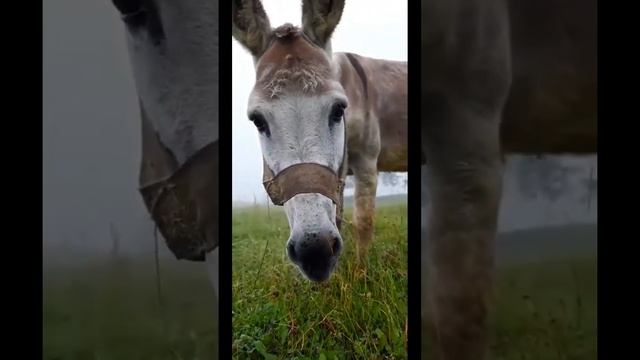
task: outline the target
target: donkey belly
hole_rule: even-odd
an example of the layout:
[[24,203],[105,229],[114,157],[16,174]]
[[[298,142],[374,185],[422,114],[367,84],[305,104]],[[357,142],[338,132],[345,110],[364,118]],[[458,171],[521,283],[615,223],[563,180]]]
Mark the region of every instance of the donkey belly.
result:
[[506,106],[501,129],[501,138],[503,151],[507,153],[538,154],[560,154],[564,153],[583,154],[597,152],[597,127],[595,85],[592,90],[586,89],[569,89],[565,87],[552,88],[530,89],[528,85],[521,85],[525,88],[518,88],[518,84],[514,84],[516,88]]
[[[380,153],[378,159],[378,170],[388,172],[392,171],[403,172],[408,171],[408,145],[407,110],[407,99],[406,86],[397,86],[403,90],[392,92],[390,91],[384,94],[375,93],[375,109],[376,115],[372,119],[377,119],[376,125],[379,126],[380,140]],[[395,80],[401,83],[401,80]]]
[[504,151],[510,153],[591,153],[597,151],[597,80],[596,76],[597,42],[597,2],[593,0],[541,0],[537,1],[510,1],[511,42],[512,54],[512,84],[503,115],[502,130],[502,143]]
[[377,166],[379,171],[388,172],[404,172],[408,171],[407,148],[405,139],[405,144],[392,144],[392,146],[384,147],[381,150],[381,152],[378,158]]

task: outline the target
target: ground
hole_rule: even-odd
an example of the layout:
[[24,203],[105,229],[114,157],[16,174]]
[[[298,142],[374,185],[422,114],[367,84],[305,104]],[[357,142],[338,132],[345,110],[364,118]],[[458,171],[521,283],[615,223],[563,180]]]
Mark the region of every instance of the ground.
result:
[[581,360],[597,359],[596,346],[597,331],[596,314],[596,266],[595,257],[590,258],[568,259],[563,261],[545,262],[507,268],[498,273],[496,295],[496,306],[494,322],[495,333],[492,349],[495,360],[520,359],[524,360],[535,359]]
[[[405,204],[380,206],[377,213],[375,245],[371,249],[367,272],[356,267],[354,238],[351,224],[347,223],[342,232],[345,245],[337,269],[326,284],[314,284],[304,279],[286,257],[285,246],[289,233],[286,217],[280,208],[256,208],[235,210],[233,218],[233,357],[240,359],[305,359],[364,358],[403,358],[405,351],[407,312],[407,217]],[[346,218],[351,218],[349,209]]]
[[[500,234],[497,241],[494,304],[491,322],[491,360],[597,360],[597,258],[596,254],[597,238],[597,225],[567,225],[526,230]],[[423,349],[429,346],[426,336],[423,340]]]
[[43,359],[77,360],[178,359],[216,359],[218,339],[215,296],[202,264],[176,261],[169,258],[161,263],[161,279],[164,307],[161,311],[156,285],[154,261],[138,259],[119,260],[93,259],[81,265],[46,267],[44,272],[43,327]]
[[[348,223],[344,231],[345,249],[338,268],[327,285],[314,285],[305,280],[285,257],[284,246],[289,231],[281,208],[234,210],[233,269],[233,355],[239,359],[351,359],[355,358],[378,359],[405,358],[407,269],[406,264],[406,204],[386,204],[380,206],[368,271],[364,273],[355,268],[352,228]],[[159,306],[153,260],[129,258],[120,260],[88,259],[74,265],[45,265],[43,311],[44,359],[190,359],[211,359],[217,351],[217,332],[214,295],[202,264],[165,259],[161,264],[164,307]],[[498,242],[499,266],[496,272],[495,311],[492,318],[494,359],[530,359],[551,360],[596,359],[596,280],[595,227],[564,227],[503,235]]]

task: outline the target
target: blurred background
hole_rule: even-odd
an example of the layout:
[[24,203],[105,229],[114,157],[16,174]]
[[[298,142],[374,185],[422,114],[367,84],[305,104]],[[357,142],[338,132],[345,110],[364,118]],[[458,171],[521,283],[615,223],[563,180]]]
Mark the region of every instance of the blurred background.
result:
[[[597,353],[597,165],[597,156],[511,156],[507,159],[495,250],[494,294],[491,321],[491,354],[497,359],[597,359]],[[422,290],[423,302],[428,286],[426,268],[428,253],[424,242],[429,199],[424,187],[422,193],[422,265]],[[423,331],[423,353],[430,344]],[[423,178],[429,168],[423,167]]]
[[142,359],[211,358],[217,348],[217,323],[214,312],[217,305],[203,264],[175,260],[159,236],[160,292],[154,260],[153,224],[137,190],[141,143],[139,110],[126,47],[124,27],[111,1],[50,0],[43,2],[43,290],[43,309],[44,359]]
[[43,236],[45,248],[69,247],[64,253],[75,258],[74,252],[105,254],[111,249],[110,223],[128,240],[122,242],[121,252],[147,252],[151,243],[152,225],[136,188],[141,150],[141,126],[136,93],[130,70],[123,25],[116,10],[109,1],[54,0],[43,2]]

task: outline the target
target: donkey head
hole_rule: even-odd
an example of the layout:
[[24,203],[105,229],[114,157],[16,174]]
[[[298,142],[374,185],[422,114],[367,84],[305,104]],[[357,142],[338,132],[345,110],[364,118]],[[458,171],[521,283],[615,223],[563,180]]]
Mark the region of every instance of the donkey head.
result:
[[[266,171],[277,177],[287,170],[302,164],[321,165],[340,177],[343,168],[346,147],[344,112],[348,104],[344,89],[339,82],[338,70],[332,61],[330,38],[341,17],[345,1],[302,1],[302,29],[286,24],[273,29],[259,0],[234,0],[233,5],[233,36],[253,55],[256,74],[256,81],[250,96],[248,111],[249,120],[254,123],[259,134]],[[288,256],[307,278],[314,281],[327,280],[334,269],[342,249],[342,240],[336,224],[336,197],[311,189],[315,187],[309,183],[322,181],[316,166],[305,179],[305,172],[299,167],[298,175],[288,177],[296,180],[282,181],[279,186],[284,193],[292,193],[290,197],[283,200],[290,227],[290,235],[286,247]],[[298,187],[297,191],[285,187]]]
[[[140,180],[142,186],[176,175],[171,181],[179,184],[181,201],[176,204],[165,202],[166,211],[171,212],[179,205],[184,205],[193,216],[195,225],[189,227],[195,234],[206,239],[206,244],[173,244],[168,231],[159,224],[170,248],[178,258],[203,259],[205,251],[217,244],[218,203],[217,147],[208,146],[218,141],[218,0],[113,0],[114,5],[120,13],[125,24],[128,49],[143,120],[143,150]],[[157,224],[162,222],[154,214],[156,202],[162,200],[153,187],[146,187],[149,193],[143,196]],[[192,242],[191,238],[182,236],[185,242]],[[206,149],[207,156],[200,151]]]

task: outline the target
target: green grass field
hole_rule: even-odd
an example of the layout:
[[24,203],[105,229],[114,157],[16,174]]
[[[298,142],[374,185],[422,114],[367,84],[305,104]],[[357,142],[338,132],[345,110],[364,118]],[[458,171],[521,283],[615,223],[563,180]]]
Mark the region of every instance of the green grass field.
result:
[[[570,225],[519,231],[500,235],[497,245],[498,265],[496,270],[493,313],[491,320],[492,341],[491,348],[492,360],[597,360],[597,282],[596,225]],[[423,337],[423,352],[428,353],[429,339]]]
[[503,268],[498,273],[496,284],[496,304],[494,320],[495,333],[492,353],[496,360],[503,359],[544,360],[548,359],[569,360],[584,360],[597,359],[596,347],[597,331],[596,313],[597,305],[596,262],[593,256]]
[[495,359],[531,359],[588,360],[597,358],[597,225],[576,224],[533,229],[501,234],[497,246],[499,264],[496,275],[493,354]]
[[152,261],[131,260],[127,261],[111,261],[95,259],[92,265],[45,267],[44,276],[43,322],[44,360],[85,360],[156,359],[189,360],[217,358],[218,342],[216,303],[214,294],[202,264],[166,260],[161,265],[162,288],[164,307],[160,308],[155,279],[155,267]]
[[[371,250],[367,272],[356,267],[354,238],[350,224],[346,224],[342,233],[345,246],[337,269],[326,284],[314,284],[304,279],[286,257],[285,244],[290,233],[286,218],[280,208],[271,208],[268,214],[266,208],[236,209],[233,215],[233,357],[239,359],[286,359],[405,358],[405,350],[407,311],[407,227],[406,204],[380,206],[377,213],[375,246]],[[347,210],[347,219],[352,218]]]
[[[232,351],[236,359],[370,359],[405,358],[406,292],[406,206],[389,204],[379,207],[375,243],[372,248],[368,273],[356,270],[352,228],[347,224],[344,233],[345,249],[338,269],[326,285],[314,285],[303,279],[285,257],[284,246],[289,232],[284,213],[271,207],[269,218],[265,209],[234,209],[233,270],[233,319],[234,337]],[[153,261],[132,258],[128,260],[83,259],[83,263],[72,266],[45,265],[43,311],[44,359],[137,359],[212,359],[218,348],[214,294],[202,264],[166,259],[161,264],[164,307],[159,306]],[[593,236],[593,228],[566,228],[535,230],[511,234],[508,241],[518,241],[518,245],[498,243],[498,253],[527,263],[507,261],[497,269],[492,349],[494,359],[571,360],[596,359],[596,294],[597,290],[595,244],[592,239],[582,242],[577,239]],[[545,254],[540,258],[520,255],[531,252]],[[566,246],[567,241],[577,244],[571,249]]]

